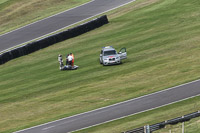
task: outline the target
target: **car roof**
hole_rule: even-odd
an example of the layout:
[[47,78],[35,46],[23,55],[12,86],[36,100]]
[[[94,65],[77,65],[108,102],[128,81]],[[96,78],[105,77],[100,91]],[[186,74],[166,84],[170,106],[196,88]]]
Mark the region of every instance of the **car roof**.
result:
[[103,47],[102,50],[105,51],[116,50],[111,46],[105,46],[107,47]]

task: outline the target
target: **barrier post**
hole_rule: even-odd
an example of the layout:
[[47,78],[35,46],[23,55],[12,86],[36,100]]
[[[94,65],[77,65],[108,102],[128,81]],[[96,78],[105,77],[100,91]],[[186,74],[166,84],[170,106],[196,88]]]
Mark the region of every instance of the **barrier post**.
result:
[[[182,133],[184,133],[184,122],[182,122]],[[184,118],[184,116],[181,117]]]
[[150,131],[150,127],[151,126],[147,125],[145,126],[144,127],[144,133],[152,133]]

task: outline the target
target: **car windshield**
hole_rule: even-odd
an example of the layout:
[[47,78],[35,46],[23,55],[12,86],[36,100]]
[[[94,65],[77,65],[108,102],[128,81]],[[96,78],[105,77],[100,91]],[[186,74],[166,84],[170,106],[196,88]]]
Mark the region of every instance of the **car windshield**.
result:
[[114,50],[110,50],[112,51],[104,51],[104,56],[113,55],[117,54],[116,53],[116,51]]

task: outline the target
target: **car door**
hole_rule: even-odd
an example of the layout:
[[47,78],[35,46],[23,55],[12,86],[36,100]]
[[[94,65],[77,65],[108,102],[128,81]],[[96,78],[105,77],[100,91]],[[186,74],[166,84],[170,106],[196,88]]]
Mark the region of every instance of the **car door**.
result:
[[127,55],[126,48],[122,48],[119,52],[118,54],[121,60],[123,59],[127,59]]
[[101,50],[100,57],[100,64],[102,64],[103,58],[103,50]]

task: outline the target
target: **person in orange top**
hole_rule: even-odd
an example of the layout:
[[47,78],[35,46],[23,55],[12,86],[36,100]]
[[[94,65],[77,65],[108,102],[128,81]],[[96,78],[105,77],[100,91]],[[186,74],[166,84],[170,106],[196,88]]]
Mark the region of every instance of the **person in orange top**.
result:
[[71,52],[70,54],[73,58],[72,61],[72,66],[74,66],[74,56]]

